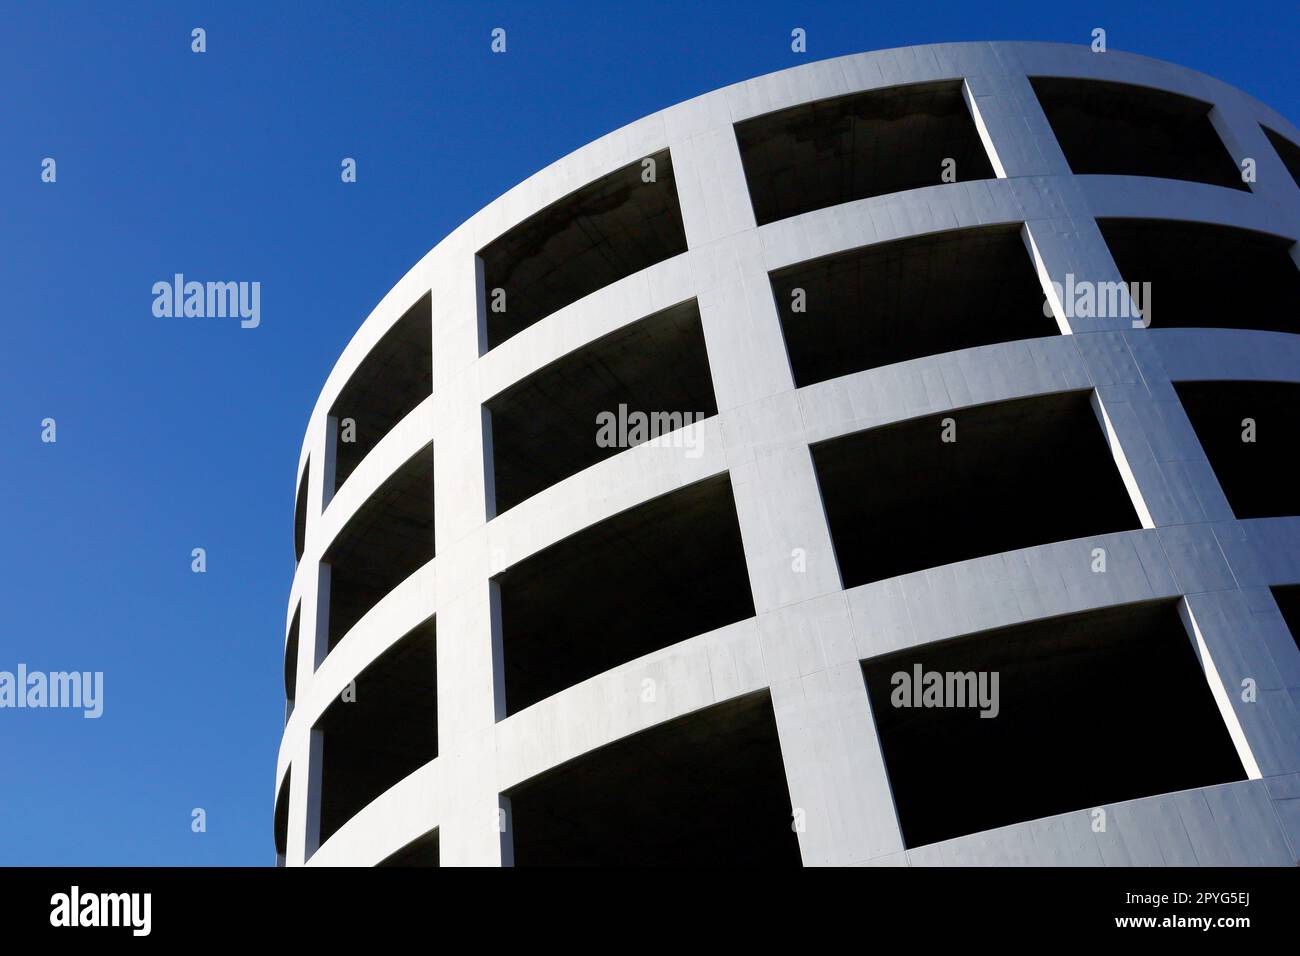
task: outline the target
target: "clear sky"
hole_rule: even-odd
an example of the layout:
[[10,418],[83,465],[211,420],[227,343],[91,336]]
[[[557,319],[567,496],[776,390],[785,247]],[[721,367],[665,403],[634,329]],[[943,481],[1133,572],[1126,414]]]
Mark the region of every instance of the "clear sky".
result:
[[[302,434],[318,391],[342,348],[376,302],[427,250],[476,210],[533,172],[608,131],[700,92],[814,59],[873,49],[964,39],[1034,39],[1086,43],[1093,26],[1106,27],[1110,47],[1171,60],[1224,78],[1300,121],[1296,61],[1300,8],[1294,2],[1218,3],[712,3],[331,3],[49,2],[0,6],[0,669],[103,671],[104,716],[93,721],[74,711],[0,709],[0,864],[271,864],[274,764],[283,715],[281,656],[292,555],[294,478]],[[180,272],[193,279],[261,282],[261,326],[242,330],[235,320],[154,317],[151,286]],[[491,55],[489,32],[505,27],[509,52]],[[790,52],[791,28],[807,29],[808,54]],[[358,183],[340,182],[342,158],[358,160]],[[192,28],[207,29],[207,53],[190,52]],[[191,573],[191,549],[206,548],[207,573]],[[57,442],[41,442],[42,419],[56,419]],[[206,810],[207,832],[191,832],[191,810]],[[55,158],[57,182],[41,182],[43,158]]]

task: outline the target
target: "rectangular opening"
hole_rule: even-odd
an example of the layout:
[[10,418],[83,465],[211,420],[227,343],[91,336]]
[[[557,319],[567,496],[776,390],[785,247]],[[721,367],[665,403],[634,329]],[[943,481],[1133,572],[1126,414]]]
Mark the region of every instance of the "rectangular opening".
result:
[[1298,650],[1300,650],[1300,584],[1294,585],[1272,587],[1271,591]]
[[1242,329],[1289,332],[1300,332],[1300,273],[1290,255],[1291,240],[1239,228],[1175,220],[1099,219],[1098,225],[1125,283],[1150,283],[1150,308],[1142,311],[1153,328],[1194,327]]
[[686,242],[670,152],[667,148],[616,171],[568,195],[513,228],[481,250],[486,308],[486,352],[548,315],[616,281],[686,251]]
[[354,690],[333,701],[313,729],[323,732],[320,822],[320,842],[324,842],[366,805],[438,755],[437,723],[436,620],[431,618],[407,634],[357,676]]
[[284,676],[286,703],[286,723],[293,710],[296,693],[296,682],[301,604],[295,610],[286,642],[284,665]]
[[1225,381],[1174,382],[1177,393],[1234,514],[1239,519],[1300,515],[1300,486],[1294,469],[1296,450],[1300,445],[1300,384],[1279,382]]
[[648,501],[575,534],[514,565],[498,576],[507,708],[511,714],[583,680],[658,649],[755,615],[729,475],[724,474]]
[[440,852],[439,831],[436,827],[428,833],[418,838],[376,865],[386,868],[440,867]]
[[1300,187],[1300,147],[1270,128],[1261,126],[1262,130],[1282,161],[1296,185]]
[[[624,444],[609,444],[608,421],[630,421],[620,408],[669,429],[676,423],[689,423],[717,413],[698,307],[693,300],[638,321],[557,360],[487,402],[491,418],[496,510],[499,514],[561,480],[621,451]],[[644,440],[627,428],[628,445]]]
[[1042,288],[1017,224],[940,233],[871,246],[787,267],[771,273],[771,283],[796,384],[800,387],[831,378],[897,362],[976,346],[1058,334],[1056,319],[1045,313]]
[[339,534],[323,560],[330,566],[328,649],[332,650],[347,632],[387,594],[435,556],[433,449],[430,443],[400,467],[356,513]]
[[738,123],[734,128],[758,226],[841,203],[942,183],[947,168],[956,182],[994,178],[994,172],[963,95],[961,80],[949,80],[851,94],[781,110]]
[[913,419],[832,439],[811,448],[843,583],[846,588],[950,563],[1047,543],[1138,528],[1140,524],[1085,390],[994,403]]
[[1141,86],[1105,81],[1050,77],[1030,77],[1033,88],[1073,173],[1142,176],[1198,182],[1248,191],[1235,162],[1208,118],[1213,105],[1174,93]]
[[277,855],[277,865],[283,866],[287,851],[287,835],[289,810],[288,806],[292,771],[292,766],[286,772],[285,776],[277,792],[275,804],[273,825],[275,850]]
[[337,428],[333,490],[337,491],[360,463],[385,435],[432,392],[432,322],[431,293],[425,295],[402,316],[365,358],[339,395],[329,413]]
[[295,556],[295,561],[301,561],[305,545],[305,536],[307,516],[307,497],[309,485],[310,459],[308,459],[300,481],[295,500],[294,534]]
[[863,670],[904,839],[909,848],[1074,810],[1081,812],[1126,800],[1243,780],[1246,776],[1177,611],[1176,600],[1127,605],[1031,622],[911,649],[863,662]]
[[771,701],[766,691],[707,708],[626,737],[523,783],[509,791],[515,866],[801,866],[800,851],[791,824],[791,807]]

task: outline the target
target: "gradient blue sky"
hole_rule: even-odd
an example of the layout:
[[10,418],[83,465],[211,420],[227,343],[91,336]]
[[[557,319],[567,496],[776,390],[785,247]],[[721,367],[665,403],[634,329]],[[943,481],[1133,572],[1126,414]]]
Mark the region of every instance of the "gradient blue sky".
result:
[[[0,3],[0,613],[0,670],[103,670],[105,716],[85,721],[78,712],[0,710],[0,864],[272,864],[273,765],[283,716],[281,662],[285,606],[291,576],[294,473],[306,418],[335,358],[374,304],[428,249],[474,211],[531,173],[607,131],[695,94],[766,72],[849,52],[960,39],[1036,39],[1086,43],[1092,26],[1106,27],[1111,47],[1161,57],[1220,76],[1300,120],[1295,52],[1300,9],[1294,2],[1157,4],[705,3],[296,3]],[[262,326],[242,331],[234,320],[155,319],[150,286],[178,271],[197,279],[261,281]],[[509,53],[489,53],[489,30],[508,29]],[[359,183],[340,183],[340,159],[358,159]],[[788,49],[793,26],[809,31],[806,57]],[[208,53],[190,53],[190,29],[207,28]],[[207,548],[208,573],[190,573],[191,548]],[[58,420],[58,444],[41,444],[40,421]],[[40,183],[40,161],[57,159],[58,183]],[[208,832],[191,833],[191,808],[207,809]]]

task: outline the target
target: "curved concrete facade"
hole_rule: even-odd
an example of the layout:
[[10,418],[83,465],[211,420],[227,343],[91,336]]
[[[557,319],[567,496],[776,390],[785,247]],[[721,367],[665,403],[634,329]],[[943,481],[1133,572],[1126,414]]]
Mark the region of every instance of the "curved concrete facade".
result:
[[[1147,328],[1073,315],[1053,300],[1059,333],[916,357],[797,387],[769,274],[803,262],[912,237],[1004,224],[1018,232],[1042,290],[1073,275],[1122,282],[1097,218],[1195,221],[1243,228],[1293,242],[1300,237],[1300,192],[1262,128],[1299,143],[1300,131],[1262,103],[1205,75],[1140,56],[1039,43],[971,43],[888,50],[808,64],[711,92],[630,124],[566,156],[500,197],[441,241],[385,296],[351,340],[325,384],[308,424],[299,462],[304,534],[285,624],[295,630],[292,699],[275,772],[285,865],[375,865],[436,830],[441,865],[509,865],[515,862],[507,794],[524,782],[631,735],[748,695],[768,693],[804,865],[1295,864],[1300,843],[1300,655],[1270,589],[1300,582],[1300,517],[1236,518],[1172,383],[1191,380],[1300,383],[1300,335],[1235,328]],[[905,838],[861,662],[1050,617],[1164,599],[1177,606],[1244,779],[1113,803],[1102,830],[1089,806],[918,846]],[[853,433],[998,402],[1086,392],[1140,526],[1077,540],[1055,540],[844,587],[811,446]],[[754,614],[607,669],[513,712],[505,706],[496,576],[568,537],[650,500],[722,475],[730,479]],[[491,424],[483,406],[510,387],[604,336],[691,299],[697,303],[717,412],[703,421],[696,455],[643,443],[582,469],[492,518]],[[861,198],[758,225],[734,126],[776,111],[861,91],[956,80],[994,175]],[[669,149],[687,249],[578,298],[489,349],[482,251],[499,237],[587,184]],[[1074,175],[1029,77],[1102,80],[1168,91],[1213,105],[1208,117],[1232,159],[1254,158],[1259,174],[1248,190],[1179,180],[1120,175]],[[321,840],[322,717],[356,677],[417,626],[436,620],[437,757],[400,779]],[[326,629],[331,545],[395,472],[432,443],[436,555],[363,614],[330,649]],[[334,493],[337,425],[330,411],[369,353],[424,295],[431,311],[432,391],[386,433]],[[1089,565],[1096,547],[1107,551],[1106,574]],[[1242,700],[1243,679],[1257,684],[1257,699]],[[954,801],[972,782],[951,780]],[[1161,732],[1177,735],[1178,713]]]

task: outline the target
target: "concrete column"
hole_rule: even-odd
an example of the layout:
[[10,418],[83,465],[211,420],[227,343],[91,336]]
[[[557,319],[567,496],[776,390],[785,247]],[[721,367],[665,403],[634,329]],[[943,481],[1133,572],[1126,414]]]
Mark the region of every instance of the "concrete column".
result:
[[1235,91],[1226,91],[1225,97],[1210,111],[1209,118],[1240,172],[1246,158],[1255,160],[1256,181],[1248,184],[1252,194],[1269,203],[1281,208],[1289,221],[1300,222],[1300,189],[1240,94]]
[[856,657],[849,618],[811,457],[803,438],[793,380],[731,120],[724,97],[713,95],[694,101],[667,122],[707,348],[771,692],[796,831],[805,864],[848,864],[903,849],[864,683]]
[[1027,75],[998,73],[989,75],[977,74],[967,76],[963,85],[963,94],[997,177],[1006,178],[1070,176],[1069,164],[1056,141]]
[[[1143,526],[1156,528],[1185,600],[1182,613],[1193,645],[1249,777],[1295,772],[1300,761],[1300,715],[1272,654],[1279,646],[1276,606],[1266,589],[1244,592],[1219,546],[1206,546],[1215,539],[1208,526],[1236,521],[1160,359],[1159,312],[1155,306],[1151,331],[1127,318],[1077,317],[1064,313],[1064,303],[1050,293],[1051,283],[1123,281],[1083,194],[1065,177],[1069,170],[1036,98],[1023,95],[1029,84],[1003,80],[975,99],[993,148],[1005,153],[1009,176],[1056,172],[1060,177],[1034,182],[1035,188],[1048,194],[1059,215],[1026,223],[1025,240],[1063,331],[1072,335],[1095,388],[1094,406]],[[1211,120],[1234,156],[1255,156],[1263,182],[1253,187],[1266,200],[1297,211],[1296,185],[1235,93],[1213,110]],[[1257,675],[1271,691],[1250,704],[1242,700],[1242,679]],[[1028,127],[1037,143],[1013,142]]]
[[[322,737],[315,731],[295,752],[291,763],[286,852],[286,865],[302,865],[319,844],[319,810]],[[303,568],[299,610],[298,653],[296,665],[295,701],[303,701],[316,668],[326,653],[328,629],[329,567],[317,562],[316,574]],[[321,517],[333,488],[335,423],[331,417],[323,416],[324,427],[313,428],[309,435],[306,537],[304,541],[303,562],[314,561],[320,547],[315,537],[323,526]]]
[[842,592],[760,616],[759,627],[802,857],[805,865],[850,865],[903,851],[904,847],[881,749],[854,641],[847,602]]
[[287,866],[302,866],[320,844],[320,807],[324,735],[321,731],[312,730],[300,743],[293,757],[290,784],[288,829],[286,851]]
[[443,813],[439,823],[440,857],[443,866],[498,866],[509,859],[509,837],[499,826],[499,797],[495,772],[495,723],[504,713],[500,691],[502,681],[498,627],[494,627],[492,568],[486,528],[487,514],[494,497],[490,475],[491,421],[479,401],[477,363],[486,305],[480,288],[482,267],[470,242],[452,253],[431,280],[434,287],[434,440],[438,581],[437,629],[439,752],[443,784]]
[[511,841],[507,818],[502,816],[496,773],[496,720],[504,714],[499,634],[499,618],[494,585],[486,578],[488,566],[483,535],[457,545],[452,560],[461,560],[472,550],[478,553],[476,581],[460,594],[441,602],[438,614],[439,726],[439,758],[444,768],[443,815],[439,825],[441,866],[494,866],[509,865]]

